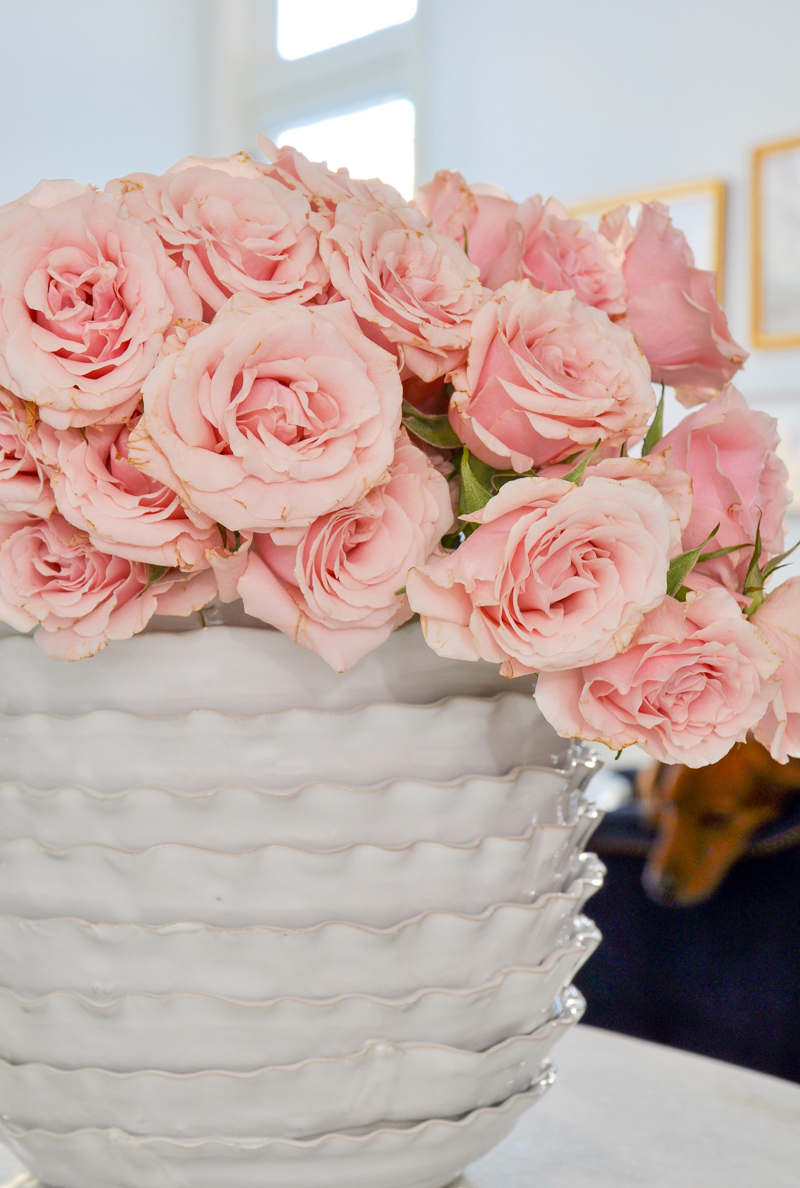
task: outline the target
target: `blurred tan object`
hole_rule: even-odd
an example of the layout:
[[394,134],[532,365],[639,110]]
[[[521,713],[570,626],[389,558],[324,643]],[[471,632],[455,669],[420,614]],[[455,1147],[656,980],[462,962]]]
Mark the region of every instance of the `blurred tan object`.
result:
[[637,789],[658,832],[647,861],[642,881],[650,897],[664,904],[687,906],[705,900],[716,890],[733,864],[743,854],[755,832],[778,816],[788,795],[800,788],[800,760],[792,759],[786,764],[779,764],[753,739],[734,747],[720,762],[694,770],[680,765],[656,764],[637,773]]
[[800,135],[790,138],[760,145],[753,151],[751,173],[751,295],[752,339],[755,346],[764,349],[777,349],[800,344]]
[[586,219],[595,227],[603,214],[623,204],[629,205],[631,221],[635,221],[642,203],[657,201],[669,207],[675,225],[683,231],[694,254],[697,268],[717,273],[717,299],[723,299],[726,211],[726,182],[711,178],[701,180],[649,188],[603,197],[574,204],[570,208],[570,215]]

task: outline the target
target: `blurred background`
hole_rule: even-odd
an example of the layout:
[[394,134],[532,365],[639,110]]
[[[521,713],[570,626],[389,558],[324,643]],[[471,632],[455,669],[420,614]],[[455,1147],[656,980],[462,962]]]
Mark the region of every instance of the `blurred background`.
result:
[[[14,199],[43,177],[71,177],[98,185],[132,170],[160,172],[186,155],[228,155],[242,148],[256,156],[258,131],[359,176],[381,176],[409,196],[438,169],[460,170],[468,180],[493,182],[519,200],[530,194],[556,195],[567,207],[592,219],[621,198],[661,196],[670,202],[703,267],[717,267],[733,336],[753,353],[737,382],[751,404],[778,416],[800,506],[800,138],[800,10],[795,0],[605,0],[314,0],[2,0],[0,38],[5,52],[0,81],[0,203]],[[690,909],[664,908],[646,899],[639,883],[648,838],[608,826],[597,843],[609,865],[608,885],[591,906],[608,939],[581,977],[590,1002],[588,1021],[716,1055],[800,1080],[800,854],[795,804],[772,842],[738,863],[714,899]],[[623,804],[631,789],[624,760],[596,791],[610,805]],[[791,544],[800,534],[800,516],[792,515]]]

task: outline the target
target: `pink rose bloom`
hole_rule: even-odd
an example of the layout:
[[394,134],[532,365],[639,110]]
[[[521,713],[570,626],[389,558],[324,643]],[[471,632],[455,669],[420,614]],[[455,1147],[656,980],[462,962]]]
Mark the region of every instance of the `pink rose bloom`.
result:
[[320,249],[335,289],[349,301],[366,335],[396,354],[404,377],[415,375],[429,382],[453,369],[464,358],[470,335],[471,320],[484,297],[477,270],[457,244],[429,227],[423,215],[409,206],[393,206],[374,200],[352,199],[338,203],[332,228],[321,236]]
[[[741,393],[731,385],[719,398],[689,414],[654,447],[654,454],[671,448],[674,466],[690,475],[693,489],[693,511],[683,534],[683,550],[698,547],[718,523],[721,527],[708,546],[708,552],[740,543],[752,546],[761,516],[762,561],[783,551],[785,526],[784,518],[790,499],[787,468],[775,452],[780,441],[775,419],[762,412],[750,409]],[[694,588],[719,583],[734,592],[740,591],[752,556],[752,547],[747,547],[695,568],[685,582]]]
[[231,299],[208,328],[190,337],[179,351],[164,355],[143,386],[144,415],[127,441],[128,457],[133,466],[176,492],[190,516],[203,516],[234,531],[269,531],[281,527],[305,527],[329,511],[357,502],[371,487],[383,481],[393,456],[393,445],[400,423],[402,391],[395,359],[363,336],[347,303],[317,307],[262,302],[243,293]]
[[516,217],[517,205],[505,192],[497,187],[481,184],[468,185],[460,173],[439,171],[433,180],[416,192],[414,205],[422,211],[438,232],[451,238],[463,247],[470,260],[479,267],[481,283],[492,289],[498,288],[507,280],[519,275],[519,267],[522,254],[522,229]]
[[750,621],[767,640],[781,661],[777,674],[781,681],[781,690],[754,731],[756,739],[764,745],[778,762],[787,762],[790,757],[800,757],[800,578],[792,578],[776,588],[753,614]]
[[762,717],[778,687],[774,677],[779,661],[760,633],[746,620],[732,596],[719,587],[687,599],[685,605],[669,597],[643,619],[629,648],[606,661],[565,671],[542,673],[537,684],[536,699],[543,714],[560,735],[601,742],[615,750],[637,743],[658,761],[698,767],[719,761]]
[[[49,520],[5,525],[0,553],[0,618],[22,632],[37,628],[35,639],[45,653],[56,658],[76,660],[93,655],[111,640],[128,638],[142,630],[159,607],[161,591],[167,597],[174,580],[167,578],[148,587],[150,567],[98,552],[86,537],[55,513]],[[202,606],[214,596],[213,573],[206,571],[192,601]],[[188,609],[176,610],[177,600],[167,598],[167,613],[190,613]]]
[[23,434],[22,426],[25,422],[26,410],[24,405],[0,388],[0,399],[5,407],[0,406],[0,513],[22,513],[47,518],[54,509],[55,501],[47,474],[29,444],[27,431]]
[[539,195],[528,199],[520,205],[517,216],[522,228],[522,256],[520,270],[513,275],[527,277],[538,288],[550,291],[572,289],[580,302],[612,314],[619,314],[625,311],[625,284],[622,274],[622,257],[602,233],[596,232],[584,221],[572,218],[561,204],[551,197],[545,204]]
[[305,196],[269,177],[244,153],[231,158],[215,160],[188,157],[160,176],[138,173],[110,183],[105,189],[121,196],[129,213],[151,226],[163,242],[171,258],[183,270],[209,318],[236,292],[246,292],[270,301],[288,298],[311,302],[323,292],[329,279],[318,254],[318,233],[327,222],[313,213]]
[[394,460],[387,483],[368,492],[358,504],[323,515],[306,530],[283,530],[255,537],[238,590],[247,612],[279,628],[296,642],[318,653],[329,665],[339,671],[347,670],[389,637],[391,631],[413,615],[404,593],[409,568],[426,562],[453,521],[447,482],[403,433],[397,440]]
[[482,511],[466,518],[480,525],[456,551],[410,572],[407,585],[410,606],[420,614],[426,641],[435,652],[450,659],[500,661],[505,676],[572,667],[610,657],[628,645],[643,615],[664,598],[668,565],[679,531],[677,519],[662,496],[651,485],[635,480],[618,481],[594,477],[578,485],[559,479],[524,478],[507,483]]
[[258,145],[270,164],[260,167],[266,175],[276,179],[289,188],[302,194],[309,202],[313,210],[322,213],[329,221],[339,202],[352,198],[359,198],[368,202],[374,201],[391,206],[406,207],[407,203],[395,188],[377,179],[353,179],[346,168],[331,171],[324,162],[312,162],[297,150],[290,146],[278,147],[261,132],[258,136]]
[[195,515],[194,520],[189,517],[175,492],[132,466],[128,459],[128,442],[131,432],[130,425],[110,425],[58,431],[42,423],[35,437],[38,452],[50,469],[56,503],[64,518],[87,534],[95,548],[130,560],[188,570],[206,566],[205,551],[219,543],[219,530],[209,519]]
[[583,304],[570,292],[544,293],[526,280],[505,284],[475,316],[467,361],[453,376],[454,390],[449,408],[453,430],[478,457],[495,467],[523,472],[564,457],[599,441],[618,448],[623,442],[642,437],[656,406],[647,363],[631,334],[612,323],[606,314]]
[[[690,520],[693,506],[692,483],[689,475],[675,466],[672,451],[669,447],[663,453],[651,454],[645,457],[609,457],[588,465],[584,474],[586,478],[594,475],[619,481],[631,478],[647,482],[659,492],[676,515],[681,531],[685,529]],[[676,548],[680,552],[680,541],[676,539]]]
[[[626,325],[631,329],[650,363],[654,380],[675,387],[682,403],[689,406],[713,397],[729,382],[747,358],[747,353],[731,337],[726,318],[716,299],[716,274],[694,268],[694,258],[683,234],[673,225],[666,207],[657,202],[643,204],[633,239],[626,249],[623,272],[627,291]],[[618,211],[615,215],[614,232],[620,234]]]
[[5,361],[6,383],[18,397],[37,404],[41,418],[60,428],[123,420],[135,407],[142,382],[157,359],[166,333],[176,318],[201,316],[200,304],[182,273],[173,265],[155,233],[136,220],[128,218],[119,199],[89,191],[42,210],[29,203],[14,207],[0,223],[0,349]]

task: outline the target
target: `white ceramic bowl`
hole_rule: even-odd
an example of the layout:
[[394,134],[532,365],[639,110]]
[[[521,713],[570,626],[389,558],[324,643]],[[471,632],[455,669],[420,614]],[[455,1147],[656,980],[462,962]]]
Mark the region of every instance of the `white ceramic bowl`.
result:
[[337,1130],[460,1116],[480,1107],[494,1105],[527,1088],[539,1073],[555,1042],[580,1019],[586,1003],[574,987],[560,998],[561,1013],[528,1035],[513,1036],[479,1053],[432,1043],[372,1043],[347,1057],[315,1058],[291,1065],[277,1065],[246,1073],[211,1070],[188,1074],[148,1071],[121,1073],[89,1068],[65,1071],[38,1063],[16,1065],[0,1060],[0,1116],[19,1130],[46,1128],[60,1133],[79,1129],[88,1122],[100,1129],[118,1127],[130,1134],[176,1137],[305,1138]]
[[159,788],[138,788],[106,795],[73,787],[43,792],[12,783],[0,784],[0,841],[27,836],[56,847],[91,842],[130,850],[170,841],[236,851],[271,842],[313,849],[332,849],[358,842],[386,846],[403,845],[421,839],[464,845],[490,834],[521,835],[533,824],[564,821],[574,813],[575,787],[584,774],[578,766],[564,773],[554,769],[531,767],[514,770],[506,776],[470,776],[438,785],[420,780],[396,780],[367,789],[320,783],[276,794],[252,788],[225,788],[197,793],[181,793]]
[[[444,1188],[468,1165],[481,1157],[507,1135],[519,1117],[545,1093],[554,1080],[554,1070],[548,1066],[530,1088],[496,1106],[476,1110],[459,1119],[432,1119],[407,1128],[376,1128],[362,1134],[327,1134],[309,1141],[273,1139],[191,1141],[129,1135],[119,1130],[84,1129],[62,1135],[39,1129],[21,1133],[0,1123],[0,1134],[43,1184],[57,1184],[65,1188],[156,1188],[394,1188]],[[42,1188],[27,1181],[19,1188]]]
[[[147,633],[115,643],[92,658],[91,664],[68,664],[47,658],[32,639],[17,636],[0,640],[0,712],[11,716],[27,713],[79,714],[101,707],[157,716],[179,714],[195,708],[213,708],[232,714],[248,715],[296,707],[345,710],[371,702],[429,703],[451,695],[483,697],[510,690],[531,694],[533,677],[510,680],[500,676],[497,664],[442,659],[426,645],[418,622],[411,622],[394,632],[382,646],[345,673],[334,672],[322,659],[275,630],[219,626],[187,633]],[[555,738],[556,749],[563,749],[563,741]]]
[[309,782],[321,781],[369,786],[400,777],[438,782],[474,775],[504,775],[516,766],[540,764],[552,735],[531,697],[508,692],[483,700],[455,696],[430,705],[372,704],[344,712],[293,709],[246,718],[229,716],[213,710],[195,710],[175,718],[147,718],[121,711],[99,710],[73,718],[34,713],[0,720],[0,779],[44,790],[72,784],[105,794],[141,786],[162,786],[182,791],[202,791],[228,785],[287,790]]
[[127,993],[166,995],[184,992],[260,1000],[292,996],[326,998],[351,993],[366,993],[399,999],[427,986],[474,989],[488,982],[503,968],[537,965],[569,935],[573,918],[600,887],[605,868],[593,854],[579,858],[576,878],[562,890],[547,893],[529,904],[498,904],[475,916],[441,911],[429,912],[382,930],[339,922],[322,924],[309,929],[291,930],[258,926],[223,929],[195,923],[155,926],[87,922],[61,918],[38,920],[0,915],[0,977],[6,986],[29,999],[62,988],[89,996],[115,998]]
[[332,999],[287,998],[257,1003],[185,993],[163,997],[130,995],[105,1003],[61,990],[35,999],[24,998],[0,988],[0,1051],[11,1064],[41,1062],[65,1069],[96,1067],[120,1072],[153,1069],[182,1073],[221,1068],[242,1072],[317,1057],[340,1057],[357,1051],[370,1041],[433,1042],[474,1051],[484,1050],[511,1035],[527,1034],[550,1018],[555,1000],[600,942],[600,932],[584,917],[578,917],[572,937],[537,967],[501,970],[488,984],[473,990],[430,988],[398,1000],[365,995],[347,995]]
[[274,844],[232,854],[185,845],[166,844],[132,852],[91,844],[55,849],[27,838],[0,842],[0,912],[41,918],[67,915],[90,921],[160,924],[192,920],[222,926],[260,924],[297,929],[336,919],[382,928],[429,910],[449,910],[477,914],[498,902],[531,902],[543,892],[562,889],[577,873],[581,850],[602,815],[585,803],[569,823],[535,826],[519,838],[487,837],[466,847],[423,841],[395,849],[360,844],[333,851],[313,851]]

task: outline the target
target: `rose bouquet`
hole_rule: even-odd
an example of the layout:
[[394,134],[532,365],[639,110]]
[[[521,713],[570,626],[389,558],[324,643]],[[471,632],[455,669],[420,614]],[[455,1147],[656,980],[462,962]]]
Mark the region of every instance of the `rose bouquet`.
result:
[[[596,231],[550,199],[516,203],[500,190],[442,172],[409,203],[380,181],[359,181],[264,141],[267,160],[187,158],[161,176],[133,173],[98,190],[70,181],[44,182],[0,213],[0,620],[35,637],[47,655],[76,660],[143,630],[154,615],[190,615],[213,601],[234,602],[344,671],[417,612],[429,647],[446,658],[492,661],[509,677],[538,672],[538,705],[558,732],[621,748],[637,742],[658,759],[698,765],[714,761],[751,730],[781,759],[800,754],[800,581],[789,580],[769,594],[767,581],[782,562],[788,492],[773,419],[750,409],[730,381],[745,360],[716,301],[714,274],[700,271],[664,206],[647,203],[633,226],[625,206],[606,215]],[[666,436],[662,429],[664,384],[692,411]]]

